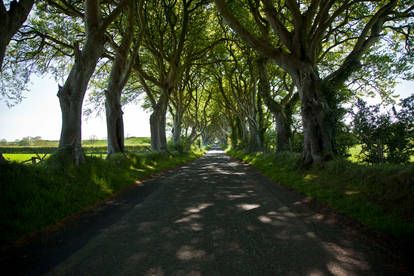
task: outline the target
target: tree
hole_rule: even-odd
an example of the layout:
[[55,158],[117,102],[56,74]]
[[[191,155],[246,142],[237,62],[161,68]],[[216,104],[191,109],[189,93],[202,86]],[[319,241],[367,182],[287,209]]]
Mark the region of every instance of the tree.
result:
[[275,119],[276,125],[277,142],[276,147],[277,152],[292,151],[292,143],[293,135],[291,127],[292,127],[292,117],[295,105],[299,99],[298,93],[294,91],[295,88],[293,84],[288,84],[286,79],[287,75],[280,72],[277,76],[280,81],[276,94],[281,97],[282,91],[288,92],[277,102],[271,92],[271,88],[266,66],[268,59],[260,56],[256,61],[259,73],[259,92],[262,96],[267,107],[272,112]]
[[62,113],[62,127],[59,145],[60,150],[67,150],[71,153],[74,164],[78,164],[84,161],[84,156],[81,146],[81,123],[82,105],[89,81],[99,60],[103,54],[106,41],[105,36],[105,31],[109,25],[119,14],[130,0],[123,1],[115,7],[108,16],[104,17],[98,0],[87,0],[85,3],[85,9],[84,20],[86,32],[85,42],[81,51],[77,42],[75,42],[74,63],[72,68],[63,86],[59,88],[58,95]]
[[[132,50],[130,49],[133,42],[135,22],[136,22],[136,8],[135,1],[132,1],[128,8],[128,12],[126,26],[123,32],[120,44],[119,46],[113,38],[110,44],[115,53],[114,58],[112,62],[112,66],[108,81],[107,88],[105,91],[105,104],[107,128],[108,157],[114,153],[120,153],[124,152],[124,136],[123,115],[121,103],[121,95],[124,87],[128,80],[138,51],[141,44],[142,32],[140,34]],[[142,9],[144,0],[141,0],[138,6],[139,9]]]
[[34,4],[34,0],[21,0],[18,2],[14,0],[9,3],[9,10],[7,10],[3,0],[0,3],[0,73],[2,70],[2,66],[5,52],[7,46],[12,38],[17,32],[26,20]]
[[362,147],[360,155],[363,161],[373,164],[386,162],[395,163],[405,163],[409,162],[410,156],[414,153],[413,134],[413,127],[412,118],[406,121],[407,115],[411,117],[414,112],[414,95],[401,101],[402,109],[397,113],[395,106],[392,113],[389,111],[384,113],[380,111],[380,105],[371,106],[367,106],[365,101],[358,100],[356,104],[357,110],[353,116],[353,122],[354,132],[360,141]]
[[[264,129],[262,118],[263,118],[261,97],[257,92],[257,74],[254,62],[255,58],[255,54],[248,48],[233,42],[231,47],[227,47],[227,50],[233,58],[232,68],[227,73],[228,94],[233,100],[233,101],[238,107],[240,114],[240,119],[246,118],[248,129],[249,137],[247,141],[249,150],[253,152],[263,150],[264,143],[263,135],[261,134],[263,127]],[[236,51],[240,51],[237,55]]]
[[[202,135],[207,127],[211,122],[213,116],[211,116],[209,108],[211,103],[213,91],[208,89],[206,80],[202,81],[198,80],[194,79],[190,79],[189,88],[189,95],[191,99],[190,104],[186,109],[183,115],[183,121],[186,129],[185,134],[186,141],[185,150],[188,150],[191,145]],[[189,129],[192,131],[188,134]]]
[[[396,0],[386,1],[324,1],[314,0],[306,2],[292,0],[284,1],[260,0],[251,0],[229,6],[225,0],[215,0],[216,6],[228,25],[248,44],[273,61],[291,76],[298,90],[300,98],[304,135],[304,146],[302,160],[305,165],[322,162],[334,156],[335,103],[328,101],[335,98],[337,87],[341,86],[360,66],[360,61],[363,56],[379,39],[387,21],[409,21],[413,7],[404,1],[400,2]],[[247,19],[236,18],[237,14],[246,14],[246,9],[252,16],[253,24],[248,25],[244,24]],[[272,35],[268,35],[267,26],[271,27]],[[410,29],[408,22],[403,28]],[[333,52],[337,53],[333,60],[332,56]],[[319,71],[323,64],[324,71]]]
[[205,7],[208,1],[183,0],[179,1],[164,1],[146,2],[143,11],[139,16],[144,33],[143,40],[143,49],[138,57],[136,68],[142,85],[149,99],[153,111],[150,117],[151,145],[151,150],[167,150],[165,127],[166,123],[166,114],[170,97],[177,88],[187,68],[192,66],[194,61],[202,58],[214,43],[205,45],[211,41],[205,27],[211,12]]
[[180,144],[181,137],[182,133],[182,124],[183,118],[185,111],[189,108],[193,98],[192,96],[192,92],[194,89],[193,85],[199,86],[199,83],[195,80],[198,76],[198,70],[190,70],[193,68],[189,66],[185,72],[185,77],[181,79],[179,86],[173,92],[170,96],[171,107],[170,108],[170,112],[173,118],[172,139],[173,143],[177,145]]

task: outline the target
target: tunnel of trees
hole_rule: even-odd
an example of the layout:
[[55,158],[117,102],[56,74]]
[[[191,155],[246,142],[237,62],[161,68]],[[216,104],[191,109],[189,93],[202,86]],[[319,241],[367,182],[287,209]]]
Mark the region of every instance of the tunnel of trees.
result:
[[[303,165],[314,165],[346,154],[348,147],[356,143],[363,143],[368,162],[407,162],[413,148],[414,95],[397,103],[392,96],[397,79],[412,80],[413,74],[414,0],[246,0],[236,1],[214,0],[115,0],[105,1],[91,0],[79,1],[52,0],[42,1],[0,1],[0,36],[1,96],[11,105],[19,102],[32,74],[51,74],[63,81],[56,91],[61,109],[62,122],[59,150],[70,153],[75,164],[85,162],[82,146],[82,113],[87,89],[91,91],[90,101],[98,109],[104,107],[107,125],[108,155],[125,151],[122,106],[144,94],[144,107],[150,110],[151,151],[168,151],[167,126],[172,126],[171,145],[185,149],[199,139],[205,144],[216,142],[236,148],[250,151],[301,152]],[[390,106],[388,113],[380,112],[380,106],[368,106],[357,98],[377,95]]]

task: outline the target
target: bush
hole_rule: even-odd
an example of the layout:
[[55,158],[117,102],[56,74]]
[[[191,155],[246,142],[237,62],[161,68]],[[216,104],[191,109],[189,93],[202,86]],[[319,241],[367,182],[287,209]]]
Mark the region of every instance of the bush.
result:
[[363,161],[373,164],[386,162],[393,163],[408,163],[411,155],[414,153],[414,142],[413,140],[414,134],[412,118],[414,111],[414,95],[402,101],[402,108],[398,113],[394,107],[392,112],[381,113],[380,109],[380,105],[368,106],[363,100],[358,100],[356,106],[358,110],[353,115],[354,119],[353,124],[354,128],[354,132],[361,142],[362,146],[360,157]]
[[335,146],[336,154],[341,157],[347,157],[352,156],[348,153],[349,149],[359,143],[359,142],[356,136],[350,131],[349,127],[342,123],[338,123],[337,129],[335,137]]

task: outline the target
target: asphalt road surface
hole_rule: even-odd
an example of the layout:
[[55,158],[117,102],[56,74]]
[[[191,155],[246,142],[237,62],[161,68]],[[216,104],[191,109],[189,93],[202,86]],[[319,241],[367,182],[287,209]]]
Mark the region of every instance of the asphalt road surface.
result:
[[306,200],[260,174],[256,169],[228,157],[221,151],[211,151],[205,156],[144,183],[145,188],[136,187],[80,219],[61,234],[54,236],[45,244],[8,263],[14,266],[12,274],[45,275],[400,275],[405,272],[386,252],[367,245],[354,234],[350,234],[323,214],[309,207]]

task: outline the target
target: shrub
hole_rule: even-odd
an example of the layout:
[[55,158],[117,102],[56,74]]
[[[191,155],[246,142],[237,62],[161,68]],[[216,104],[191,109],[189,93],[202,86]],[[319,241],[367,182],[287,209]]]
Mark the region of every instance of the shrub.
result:
[[414,110],[414,95],[402,101],[402,109],[398,113],[394,107],[391,112],[380,113],[380,105],[368,106],[364,101],[360,100],[356,103],[357,112],[353,114],[354,120],[353,122],[354,132],[361,142],[362,146],[360,156],[362,160],[371,164],[388,162],[391,163],[405,163],[409,162],[410,156],[414,153],[413,134],[414,136],[412,117]]

